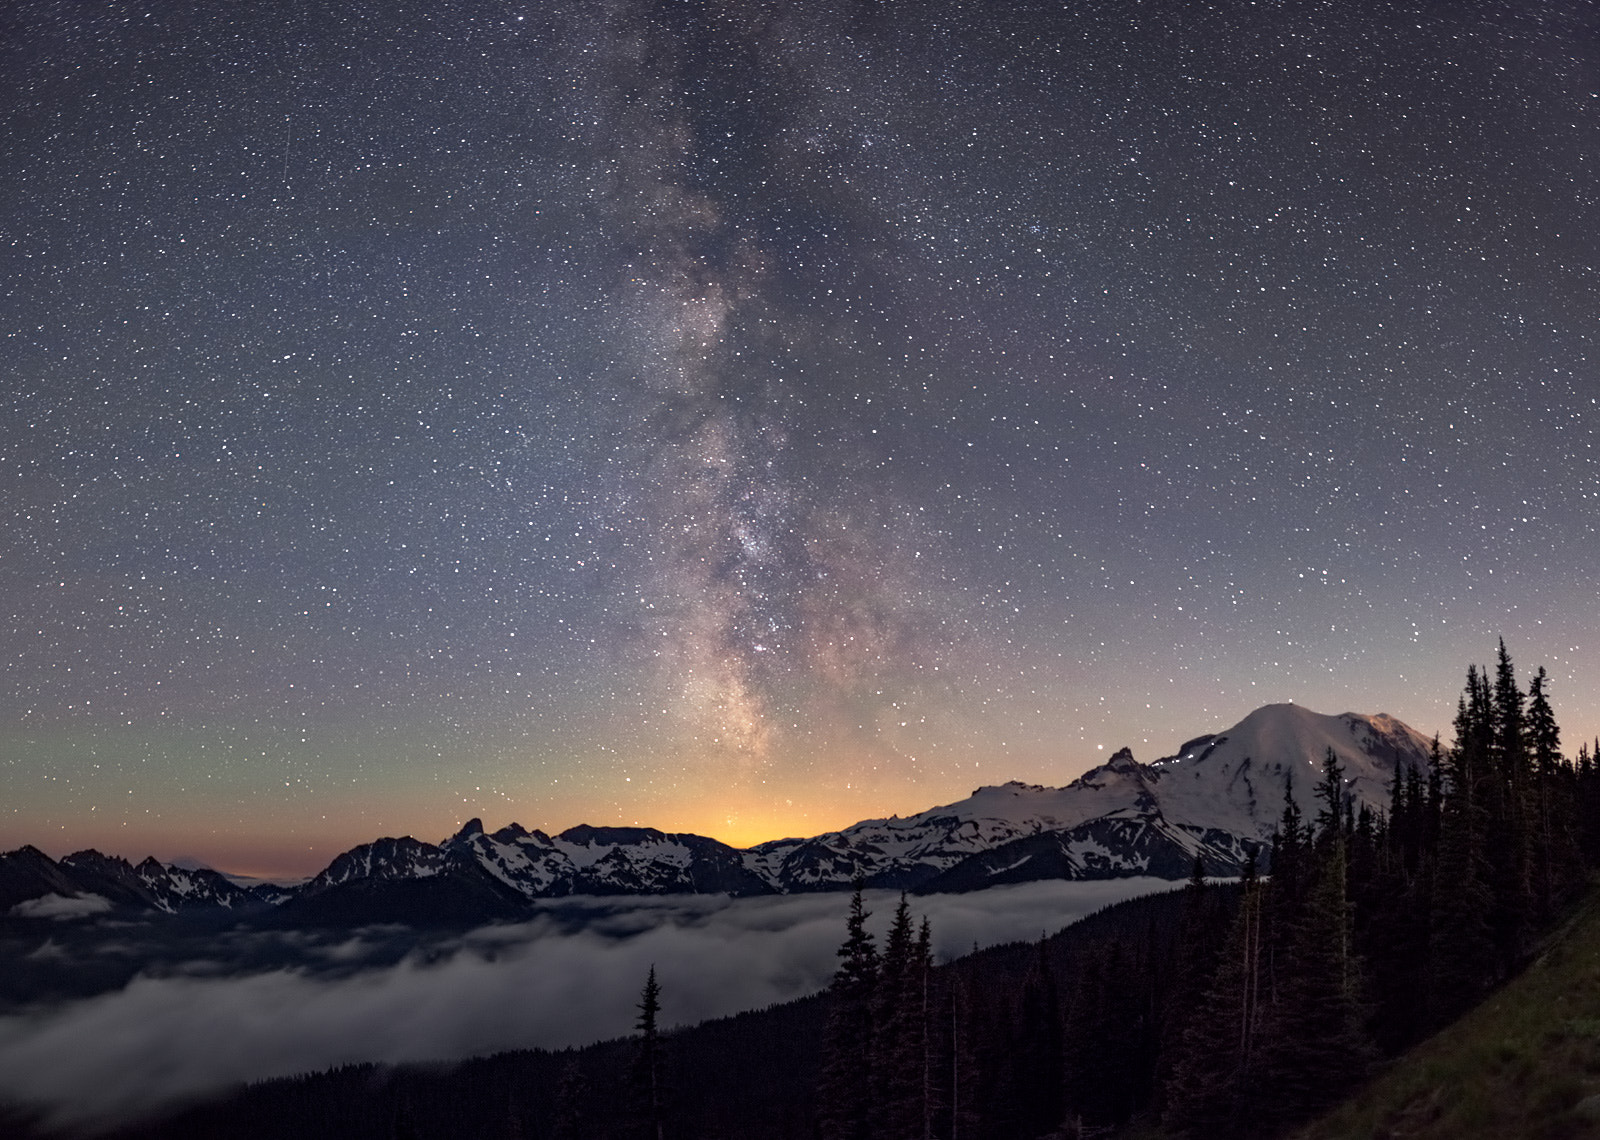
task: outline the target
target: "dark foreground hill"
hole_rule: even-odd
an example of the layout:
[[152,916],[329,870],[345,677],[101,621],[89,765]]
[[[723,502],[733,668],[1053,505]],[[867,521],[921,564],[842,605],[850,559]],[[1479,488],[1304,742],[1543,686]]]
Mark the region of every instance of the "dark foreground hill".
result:
[[1553,1140],[1600,1135],[1600,893],[1595,892],[1523,974],[1453,1024],[1400,1057],[1388,1071],[1322,1121],[1298,1135],[1298,1140],[1364,1140],[1371,1137],[1405,1137],[1409,1140]]

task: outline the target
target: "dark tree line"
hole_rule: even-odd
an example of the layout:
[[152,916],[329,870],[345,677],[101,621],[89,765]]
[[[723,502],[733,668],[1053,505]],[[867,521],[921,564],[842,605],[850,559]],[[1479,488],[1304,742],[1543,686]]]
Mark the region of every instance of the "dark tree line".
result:
[[1253,864],[1239,884],[1207,885],[1197,862],[1177,923],[1076,943],[1069,953],[1042,941],[1021,978],[959,963],[935,970],[908,945],[909,918],[903,900],[881,954],[874,949],[857,892],[831,1001],[817,1112],[822,1140],[996,1140],[1117,1135],[1133,1123],[1196,1139],[1275,1137],[1343,1099],[1382,1056],[1393,1055],[1465,1011],[1518,969],[1600,866],[1600,745],[1564,759],[1544,670],[1523,690],[1502,642],[1494,669],[1469,668],[1449,748],[1435,741],[1429,766],[1396,772],[1386,813],[1356,804],[1333,752],[1322,762],[1314,819],[1304,819],[1290,788],[1260,875]]

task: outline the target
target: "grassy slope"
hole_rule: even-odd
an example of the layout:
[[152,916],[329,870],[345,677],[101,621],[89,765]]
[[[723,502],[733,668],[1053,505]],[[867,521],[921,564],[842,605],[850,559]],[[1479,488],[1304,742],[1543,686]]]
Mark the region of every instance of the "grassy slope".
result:
[[1537,1140],[1600,1135],[1600,892],[1597,888],[1552,940],[1544,954],[1523,974],[1452,1025],[1399,1058],[1387,1072],[1327,1118],[1297,1134],[1302,1140],[1389,1138],[1415,1140],[1461,1140],[1519,1138]]

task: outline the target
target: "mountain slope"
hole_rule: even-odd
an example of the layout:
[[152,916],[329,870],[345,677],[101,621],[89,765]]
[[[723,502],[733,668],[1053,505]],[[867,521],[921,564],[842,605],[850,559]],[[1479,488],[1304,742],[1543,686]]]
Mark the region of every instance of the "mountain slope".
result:
[[1322,1121],[1296,1135],[1302,1140],[1338,1140],[1400,1135],[1415,1140],[1492,1140],[1505,1137],[1571,1137],[1600,1135],[1600,919],[1600,892],[1596,892],[1525,972],[1460,1019],[1396,1060],[1388,1071]]

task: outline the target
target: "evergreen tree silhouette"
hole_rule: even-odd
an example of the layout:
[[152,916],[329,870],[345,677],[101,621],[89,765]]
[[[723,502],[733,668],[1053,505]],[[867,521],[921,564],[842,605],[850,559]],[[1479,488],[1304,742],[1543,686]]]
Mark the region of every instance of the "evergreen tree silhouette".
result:
[[840,962],[829,990],[830,1005],[826,1033],[824,1060],[818,1094],[818,1121],[821,1140],[873,1140],[875,1003],[880,963],[872,934],[865,929],[868,913],[863,902],[864,882],[856,879],[847,920],[847,936],[837,952]]
[[1547,671],[1541,666],[1529,686],[1527,716],[1528,742],[1532,760],[1534,785],[1533,806],[1535,845],[1534,885],[1538,923],[1547,925],[1570,897],[1581,889],[1584,877],[1577,822],[1575,772],[1564,762],[1560,747],[1560,734],[1549,699]]
[[1247,1134],[1255,1091],[1257,1049],[1266,995],[1263,926],[1266,911],[1263,885],[1253,878],[1248,882],[1212,981],[1200,997],[1179,1044],[1167,1093],[1166,1123],[1186,1135],[1205,1137]]
[[1313,883],[1292,925],[1286,961],[1281,966],[1270,1009],[1265,1010],[1256,1057],[1258,1089],[1254,1101],[1254,1119],[1265,1124],[1298,1122],[1337,1102],[1366,1074],[1375,1054],[1365,1029],[1368,1010],[1364,1000],[1364,971],[1352,942],[1352,916],[1347,888],[1347,855],[1345,839],[1336,835],[1318,860]]
[[1315,794],[1321,805],[1317,816],[1314,837],[1318,845],[1326,845],[1342,838],[1345,832],[1346,814],[1343,785],[1343,769],[1331,745],[1326,750],[1321,769],[1322,776],[1317,786]]
[[1064,1116],[1063,1091],[1065,1056],[1063,1046],[1063,1021],[1054,969],[1050,961],[1047,942],[1041,938],[1018,993],[1012,1043],[1016,1092],[1015,1115],[1019,1136],[1041,1136],[1062,1124]]
[[1529,754],[1524,695],[1518,687],[1510,656],[1503,639],[1499,640],[1488,731],[1491,739],[1485,840],[1494,856],[1489,868],[1493,907],[1490,918],[1497,954],[1496,978],[1506,976],[1519,964],[1528,942],[1528,932],[1535,904],[1533,886],[1532,767]]
[[1446,763],[1430,943],[1430,1004],[1434,1022],[1439,1025],[1470,1005],[1492,982],[1495,971],[1495,944],[1489,917],[1494,903],[1486,845],[1487,829],[1486,790],[1495,783],[1489,771],[1492,733],[1487,684],[1480,680],[1476,666],[1468,666],[1467,689],[1458,703],[1455,744],[1449,751]]
[[913,964],[914,938],[909,905],[902,891],[885,940],[873,1002],[874,1042],[871,1057],[874,1086],[873,1135],[884,1140],[915,1140],[920,1122],[916,1097],[919,1070],[912,1050],[917,1009],[911,992]]
[[943,1098],[939,1095],[936,1040],[938,997],[935,982],[930,922],[925,915],[921,922],[913,954],[913,996],[918,1012],[913,1044],[919,1077],[918,1105],[921,1140],[933,1140],[936,1116],[943,1104]]
[[642,990],[638,1007],[639,1015],[636,1025],[639,1035],[630,1075],[634,1122],[634,1134],[642,1140],[664,1140],[666,1132],[666,1098],[664,1052],[658,1028],[661,989],[652,963]]

